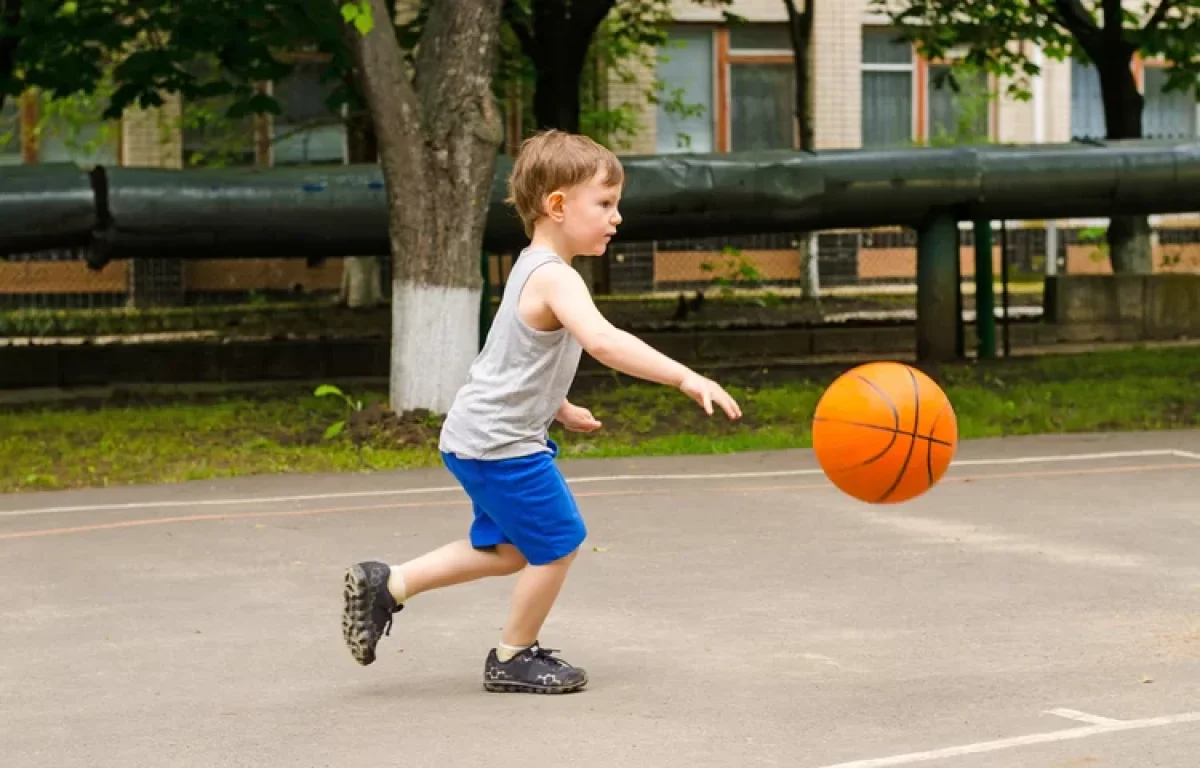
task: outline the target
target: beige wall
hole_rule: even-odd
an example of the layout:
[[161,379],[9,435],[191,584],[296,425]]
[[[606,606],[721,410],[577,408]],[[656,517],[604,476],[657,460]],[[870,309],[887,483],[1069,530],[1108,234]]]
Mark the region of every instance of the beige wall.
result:
[[134,108],[127,110],[122,117],[121,136],[121,165],[131,167],[159,167],[182,168],[182,133],[178,128],[181,115],[181,102],[178,95],[168,95],[162,107],[150,109]]
[[[818,4],[815,23],[813,61],[815,126],[818,149],[857,148],[861,140],[861,31],[863,26],[887,24],[887,16],[871,12],[868,0],[837,0]],[[1044,57],[1040,100],[1019,101],[1004,94],[1007,84],[1001,81],[989,124],[993,139],[1002,142],[1066,142],[1070,140],[1071,66],[1069,61],[1061,62]],[[787,19],[783,0],[734,0],[727,9],[752,21],[782,23]],[[723,10],[698,4],[689,0],[674,0],[675,17],[679,23],[721,23]],[[645,135],[635,137],[627,151],[652,152],[655,146],[654,108],[650,106],[641,112]],[[642,97],[629,88],[614,83],[613,92],[616,98],[634,103]],[[1140,11],[1140,2],[1126,0],[1127,8]],[[643,84],[652,83],[653,72],[644,73]]]
[[[751,21],[760,22],[779,22],[787,20],[787,14],[782,0],[735,0],[726,8],[701,5],[689,0],[673,0],[672,10],[676,20],[682,22],[722,22],[724,11],[729,10]],[[803,7],[803,1],[799,0],[797,7]],[[834,0],[834,5],[844,0]]]
[[862,53],[861,23],[868,6],[866,0],[840,0],[836,2],[822,2],[817,5],[813,31],[814,127],[817,150],[856,148],[861,144],[861,79],[859,69]]

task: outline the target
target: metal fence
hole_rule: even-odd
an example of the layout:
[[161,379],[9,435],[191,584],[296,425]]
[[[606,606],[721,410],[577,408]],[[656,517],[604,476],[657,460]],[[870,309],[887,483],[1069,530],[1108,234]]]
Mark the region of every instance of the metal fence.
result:
[[[878,229],[775,234],[642,242],[615,242],[603,258],[577,260],[598,295],[649,296],[708,291],[768,290],[784,294],[848,295],[915,291],[916,235],[911,229]],[[187,260],[166,259],[114,261],[98,271],[90,269],[81,250],[59,250],[0,258],[0,311],[172,307],[336,299],[342,286],[342,259],[307,262],[302,259]],[[1006,256],[1008,278],[1016,283],[1039,284],[1047,273],[1090,274],[1110,272],[1103,222],[1058,222],[1056,226],[1018,222],[996,229],[993,238],[993,274],[999,279]],[[1200,273],[1200,217],[1159,221],[1154,231],[1154,271]],[[976,262],[973,233],[969,225],[960,228],[960,265],[964,283],[972,282]],[[489,273],[494,289],[502,288],[515,254],[492,255]],[[389,259],[382,259],[384,295],[390,287]],[[1053,265],[1047,270],[1047,250],[1052,250]]]

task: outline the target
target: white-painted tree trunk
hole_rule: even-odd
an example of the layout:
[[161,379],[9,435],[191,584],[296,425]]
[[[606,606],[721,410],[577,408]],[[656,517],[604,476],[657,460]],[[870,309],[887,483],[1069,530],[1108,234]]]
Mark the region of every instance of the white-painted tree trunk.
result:
[[417,403],[437,413],[447,413],[457,391],[465,382],[469,368],[477,353],[481,291],[473,288],[440,286],[398,281],[393,286],[390,398],[392,403]]
[[380,165],[387,186],[393,281],[393,333],[389,405],[398,413],[422,408],[443,414],[449,409],[477,351],[481,281],[480,257],[498,147],[504,136],[503,118],[491,88],[491,76],[499,54],[501,0],[459,0],[431,3],[415,55],[415,80],[402,55],[392,23],[393,0],[367,0],[375,24],[367,34],[350,36],[358,71],[378,143]]

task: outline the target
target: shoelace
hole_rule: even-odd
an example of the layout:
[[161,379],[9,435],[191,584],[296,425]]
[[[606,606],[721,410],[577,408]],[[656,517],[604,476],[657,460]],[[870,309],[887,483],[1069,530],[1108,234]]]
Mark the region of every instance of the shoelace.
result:
[[384,636],[390,636],[390,631],[393,621],[393,615],[403,610],[404,604],[400,602],[392,611],[388,612],[384,624]]
[[557,649],[552,649],[544,648],[540,646],[536,646],[536,650],[530,649],[533,657],[561,667],[569,666],[569,664],[563,660],[550,655],[559,652]]

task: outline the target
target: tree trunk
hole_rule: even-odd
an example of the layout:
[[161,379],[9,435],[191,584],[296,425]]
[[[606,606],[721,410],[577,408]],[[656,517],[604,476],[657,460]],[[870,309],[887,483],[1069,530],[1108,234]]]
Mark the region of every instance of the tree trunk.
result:
[[534,98],[534,116],[538,130],[553,128],[573,133],[579,133],[581,108],[580,89],[584,59],[567,53],[555,51],[545,53],[547,59],[560,59],[537,67]]
[[[343,261],[343,268],[339,302],[350,308],[370,308],[383,303],[384,297],[382,287],[382,259],[373,257],[346,257]],[[354,115],[348,122],[347,129],[349,163],[354,164],[374,163],[378,161],[378,144],[370,114]]]
[[497,152],[503,136],[502,118],[491,92],[490,80],[498,52],[501,0],[461,0],[433,3],[417,51],[414,83],[405,72],[390,16],[390,0],[370,0],[375,23],[372,31],[355,39],[355,54],[376,131],[389,208],[389,233],[393,263],[393,321],[390,390],[391,407],[398,412],[421,408],[446,413],[477,352],[481,285],[479,262]]
[[[815,152],[815,134],[812,111],[811,46],[816,0],[804,0],[804,11],[800,12],[796,6],[796,0],[784,0],[789,20],[789,29],[793,50],[795,91],[795,111],[798,128],[800,149],[811,152]],[[819,301],[819,282],[813,279],[818,272],[812,260],[818,258],[811,234],[806,232],[797,233],[801,289],[804,300]]]
[[615,0],[574,0],[568,3],[557,0],[542,0],[531,3],[532,20],[514,22],[511,27],[518,37],[523,51],[531,59],[535,70],[534,117],[538,130],[554,128],[575,133],[579,132],[581,107],[580,88],[588,52],[597,29],[615,5]]
[[[1139,93],[1131,65],[1134,47],[1123,41],[1112,46],[1101,56],[1093,57],[1099,72],[1105,114],[1107,139],[1142,139],[1143,96]],[[1114,273],[1149,274],[1152,270],[1151,230],[1147,216],[1117,216],[1112,218],[1107,234],[1111,262]]]
[[795,106],[799,137],[800,148],[807,151],[815,151],[815,141],[812,114],[811,71],[810,72],[812,35],[816,0],[805,0],[804,11],[800,13],[795,4],[796,0],[784,0],[789,19],[789,29],[794,54]]

